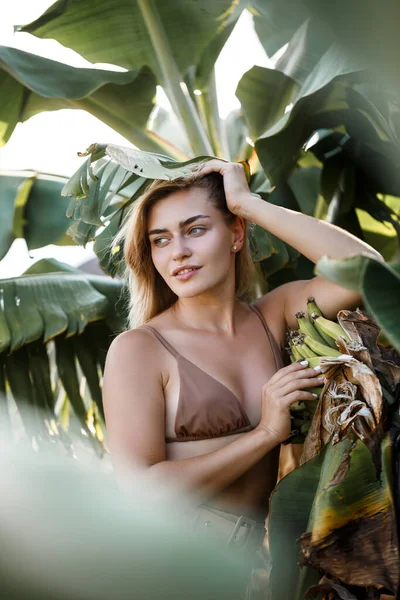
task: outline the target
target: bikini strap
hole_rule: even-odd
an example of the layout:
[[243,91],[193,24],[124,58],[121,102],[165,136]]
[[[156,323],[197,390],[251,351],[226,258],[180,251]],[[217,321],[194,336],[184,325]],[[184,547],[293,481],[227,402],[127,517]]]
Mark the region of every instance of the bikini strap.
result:
[[278,370],[282,364],[283,361],[280,349],[276,341],[271,333],[264,317],[260,310],[255,305],[249,304],[249,308],[258,315],[267,334],[271,344],[273,352],[276,365],[276,369]]
[[141,328],[145,328],[149,329],[167,350],[177,359],[180,355],[173,347],[161,334],[158,330],[153,327],[149,325],[142,325]]

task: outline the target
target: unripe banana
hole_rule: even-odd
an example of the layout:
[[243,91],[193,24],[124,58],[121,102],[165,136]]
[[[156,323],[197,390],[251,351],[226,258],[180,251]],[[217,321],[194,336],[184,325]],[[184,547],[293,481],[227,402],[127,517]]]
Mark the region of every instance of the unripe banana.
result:
[[340,324],[325,318],[319,315],[313,316],[314,320],[315,326],[320,333],[324,332],[325,335],[329,336],[334,340],[341,336],[345,338],[347,341],[351,341],[351,339],[345,331]]
[[306,409],[307,408],[305,403],[301,401],[296,401],[290,405],[290,411],[296,413],[296,412],[300,412]]
[[299,353],[306,359],[317,356],[317,354],[308,346],[303,342],[296,344],[296,347]]
[[312,315],[313,311],[316,315],[323,316],[322,312],[321,311],[317,305],[315,301],[315,298],[311,296],[307,300],[307,310],[309,319],[311,323],[314,323],[314,319],[313,319]]
[[318,331],[320,335],[323,339],[325,344],[333,348],[337,349],[335,342],[331,336],[326,334],[322,329],[321,331],[316,323],[317,317],[321,317],[323,316],[318,313],[312,311],[311,316],[311,318],[314,324],[314,326]]
[[341,352],[330,347],[324,344],[320,343],[313,338],[309,336],[305,336],[304,343],[312,349],[317,355],[322,356],[327,356],[336,357],[341,355]]
[[323,387],[321,386],[312,386],[314,387],[305,388],[304,391],[306,391],[310,393],[315,394],[319,397],[321,394]]
[[300,332],[313,338],[322,344],[324,344],[324,341],[313,324],[306,319],[304,312],[298,312],[295,316],[298,322]]
[[308,366],[313,368],[317,366],[320,366],[320,362],[322,358],[327,358],[329,359],[333,357],[327,356],[317,356],[315,357],[305,359],[308,360]]
[[291,345],[292,354],[295,359],[295,361],[299,360],[303,360],[304,358],[300,353],[295,345]]

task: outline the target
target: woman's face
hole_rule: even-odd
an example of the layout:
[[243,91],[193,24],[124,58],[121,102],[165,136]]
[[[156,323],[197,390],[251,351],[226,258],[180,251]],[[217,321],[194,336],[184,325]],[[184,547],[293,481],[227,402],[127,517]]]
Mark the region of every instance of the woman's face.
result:
[[[200,188],[192,188],[188,190],[180,190],[157,202],[150,210],[148,222],[148,233],[151,246],[152,259],[156,269],[174,293],[179,297],[192,297],[212,290],[216,291],[225,284],[230,277],[234,277],[234,254],[231,248],[235,241],[238,249],[242,246],[237,240],[242,229],[240,221],[230,227],[226,223],[221,212],[209,203],[207,191]],[[194,271],[180,274],[175,272],[189,266],[194,267]]]

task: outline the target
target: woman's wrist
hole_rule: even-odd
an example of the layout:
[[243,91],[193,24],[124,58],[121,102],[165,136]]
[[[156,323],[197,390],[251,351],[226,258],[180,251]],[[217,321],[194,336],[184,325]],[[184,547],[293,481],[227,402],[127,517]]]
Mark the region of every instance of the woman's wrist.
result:
[[241,197],[237,204],[235,208],[234,214],[243,218],[247,220],[253,221],[254,219],[252,218],[258,202],[264,202],[259,194],[248,192]]
[[270,451],[275,447],[282,443],[282,439],[278,435],[278,434],[267,427],[260,422],[259,425],[255,427],[254,432],[258,432],[259,436],[264,440],[264,442]]

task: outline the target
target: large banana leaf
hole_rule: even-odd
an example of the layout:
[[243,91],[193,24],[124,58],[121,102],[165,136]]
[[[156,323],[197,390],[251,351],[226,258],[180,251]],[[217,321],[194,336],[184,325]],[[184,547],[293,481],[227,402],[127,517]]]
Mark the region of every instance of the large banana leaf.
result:
[[[141,9],[141,3],[137,1],[123,0],[113,4],[104,0],[100,0],[95,5],[89,0],[74,0],[67,2],[59,0],[35,21],[22,27],[21,31],[32,33],[38,37],[55,39],[64,45],[72,48],[91,62],[104,62],[122,66],[128,69],[137,69],[147,64],[157,76],[160,84],[164,81],[160,73],[160,66],[150,34]],[[200,62],[214,37],[222,34],[225,28],[232,26],[231,15],[237,3],[232,0],[208,0],[201,2],[181,0],[154,0],[154,6],[163,25],[173,58],[180,72],[184,75],[188,68]],[[213,61],[203,61],[203,78],[207,79],[207,75],[214,65]]]
[[[77,436],[82,431],[96,452],[103,453],[104,421],[100,381],[108,348],[116,332],[124,328],[125,308],[122,282],[99,276],[88,276],[76,269],[53,260],[37,261],[21,278],[0,281],[0,359],[3,395],[0,399],[3,416],[7,414],[7,400],[4,394],[7,384],[17,406],[26,432],[35,437],[37,443],[48,441],[53,436],[70,446],[72,440],[65,433],[75,422],[69,415],[71,406],[79,427],[75,427]],[[34,414],[34,423],[30,418]]]
[[323,572],[337,578],[336,582],[356,586],[360,589],[379,585],[396,592],[399,583],[397,539],[392,490],[391,457],[390,441],[388,434],[381,444],[382,470],[378,475],[370,450],[360,441],[346,440],[334,445],[330,443],[314,458],[292,472],[279,482],[272,494],[268,525],[268,546],[270,553],[268,592],[266,597],[276,600],[287,599],[304,600],[308,587],[317,584]]
[[[151,111],[153,107],[156,88],[156,80],[149,68],[144,66],[135,70],[123,72],[90,68],[78,68],[42,57],[14,48],[0,46],[0,88],[2,97],[7,100],[0,106],[0,144],[5,145],[18,122],[24,121],[38,113],[66,108],[85,110],[101,120],[132,142],[151,151],[161,151],[164,146],[152,132],[144,131]],[[165,144],[173,154],[173,148],[166,143]]]
[[[237,95],[241,102],[250,133],[256,141],[258,156],[270,182],[279,184],[268,200],[273,201],[274,194],[280,205],[325,219],[370,242],[390,260],[398,250],[398,241],[394,240],[395,232],[400,237],[398,221],[400,201],[389,206],[379,195],[400,194],[400,182],[397,156],[399,144],[390,119],[384,119],[380,111],[360,92],[366,90],[357,83],[367,73],[361,69],[363,63],[357,63],[326,35],[326,40],[318,38],[316,47],[309,39],[313,26],[307,21],[294,36],[276,68],[284,71],[254,67],[242,77],[237,89]],[[303,185],[294,190],[293,177],[301,181],[300,173],[316,175],[318,166],[322,166],[319,196],[303,194]],[[377,223],[368,220],[368,234],[364,234],[363,227],[366,220],[356,209],[364,209]],[[278,273],[274,283],[281,283],[290,280],[290,273]],[[300,278],[312,276],[312,271],[308,265]],[[379,223],[390,223],[389,230],[381,229]],[[288,194],[287,181],[295,195]],[[319,58],[315,52],[317,47],[323,53]],[[308,152],[303,151],[306,141]]]
[[67,179],[54,176],[48,176],[32,172],[0,172],[0,198],[2,209],[2,217],[0,221],[0,259],[4,257],[15,238],[25,238],[28,249],[35,249],[50,244],[74,244],[73,240],[65,235],[70,223],[66,215],[68,201],[60,195]]
[[307,0],[306,4],[311,13],[320,17],[335,34],[343,47],[356,58],[366,60],[374,69],[377,82],[381,89],[386,89],[390,86],[398,91],[400,83],[397,59],[400,53],[400,42],[396,27],[400,17],[400,7],[397,0],[383,0],[378,9],[374,0],[353,0],[349,3],[345,0],[339,0],[333,3],[322,3],[317,0]]
[[[336,446],[328,448],[321,474],[318,489],[314,500],[306,533],[301,537],[302,553],[302,562],[327,571],[347,584],[363,587],[374,587],[383,586],[397,594],[399,583],[398,545],[393,501],[392,454],[388,433],[381,445],[382,471],[377,472],[371,453],[365,444],[359,440],[341,448]],[[364,567],[368,560],[368,568]]]
[[383,329],[386,335],[394,346],[400,351],[399,301],[400,293],[400,262],[383,263],[364,255],[357,255],[341,260],[336,260],[324,257],[317,263],[316,272],[325,278],[345,288],[361,293],[367,310],[376,320]]
[[254,26],[259,38],[267,53],[270,57],[283,47],[291,39],[293,35],[298,29],[312,14],[304,2],[297,0],[287,0],[283,2],[280,0],[252,0],[249,9],[254,17]]
[[306,42],[310,56],[317,53],[324,44],[324,38],[329,41],[334,37],[346,51],[357,60],[364,60],[375,69],[375,75],[381,90],[391,86],[398,89],[399,83],[397,58],[400,52],[400,43],[395,29],[400,17],[400,9],[397,0],[384,0],[380,5],[380,10],[376,10],[376,3],[372,0],[354,0],[350,2],[344,0],[328,3],[317,0],[254,0],[250,9],[254,15],[255,27],[261,41],[269,57],[289,42],[307,20],[313,25]]

